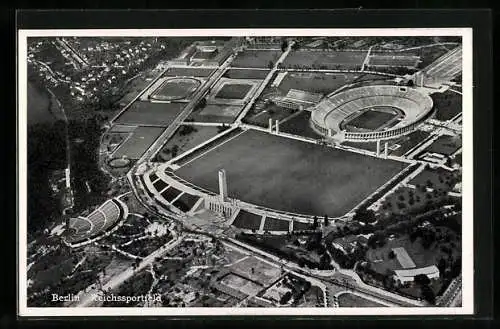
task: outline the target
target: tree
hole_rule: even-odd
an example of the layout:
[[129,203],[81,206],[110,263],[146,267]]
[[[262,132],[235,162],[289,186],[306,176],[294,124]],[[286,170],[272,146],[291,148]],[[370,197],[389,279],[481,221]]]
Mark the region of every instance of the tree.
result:
[[318,220],[317,216],[314,216],[313,221],[313,228],[314,230],[317,229],[318,225]]
[[281,44],[281,48],[282,52],[285,52],[288,46],[288,42],[285,38],[285,40],[283,40]]
[[329,225],[329,219],[327,215],[324,215],[324,225],[325,227]]
[[422,296],[427,302],[431,304],[435,304],[435,294],[431,288],[427,285],[425,285],[421,287],[421,292]]
[[391,250],[388,255],[389,259],[394,259],[396,255],[395,254],[393,250]]
[[430,280],[427,275],[423,274],[419,274],[414,277],[414,282],[417,284],[422,286],[430,284],[431,281]]
[[268,63],[268,68],[271,69],[272,69],[274,65],[273,61],[270,60]]

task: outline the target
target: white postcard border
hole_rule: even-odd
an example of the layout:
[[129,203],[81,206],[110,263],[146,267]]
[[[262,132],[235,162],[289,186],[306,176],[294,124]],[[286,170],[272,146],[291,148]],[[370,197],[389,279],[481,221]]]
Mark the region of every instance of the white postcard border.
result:
[[[472,66],[472,28],[385,28],[381,29],[120,29],[18,30],[17,62],[18,66],[18,108],[17,112],[18,126],[18,152],[17,156],[18,166],[18,210],[18,238],[18,279],[18,315],[39,317],[70,316],[208,316],[249,315],[253,316],[276,315],[296,316],[339,315],[366,315],[389,316],[418,315],[467,315],[474,314],[474,298],[473,201],[473,137]],[[267,308],[167,308],[103,308],[27,307],[27,151],[27,37],[57,37],[59,36],[96,36],[135,37],[158,36],[166,37],[221,36],[461,36],[463,48],[462,64],[463,86],[462,90],[463,94],[463,149],[462,198],[463,202],[462,229],[462,307],[451,308],[433,307],[369,308],[291,308],[287,307]]]

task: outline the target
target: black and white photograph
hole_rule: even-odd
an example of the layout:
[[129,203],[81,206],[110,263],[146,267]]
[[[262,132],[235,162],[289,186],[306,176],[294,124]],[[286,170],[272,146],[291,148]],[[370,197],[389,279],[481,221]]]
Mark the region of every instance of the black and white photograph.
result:
[[472,314],[474,300],[472,172],[472,28],[414,29],[284,29],[114,30],[19,30],[18,50],[19,203],[19,293],[21,314],[42,316],[59,315],[289,315]]

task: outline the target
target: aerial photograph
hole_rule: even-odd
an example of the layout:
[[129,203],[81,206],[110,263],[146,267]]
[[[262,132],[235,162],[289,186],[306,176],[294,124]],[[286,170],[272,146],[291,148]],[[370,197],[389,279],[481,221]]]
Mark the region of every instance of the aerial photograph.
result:
[[218,308],[373,308],[429,307],[458,308],[462,306],[462,36],[159,36],[102,36],[33,36],[27,38],[27,78],[26,293],[27,307]]

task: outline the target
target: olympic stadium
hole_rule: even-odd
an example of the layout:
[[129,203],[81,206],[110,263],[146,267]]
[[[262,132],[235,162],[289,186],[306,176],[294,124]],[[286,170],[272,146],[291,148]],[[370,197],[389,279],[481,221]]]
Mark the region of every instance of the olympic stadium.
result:
[[411,132],[429,115],[433,107],[433,98],[416,88],[390,85],[378,85],[376,86],[366,86],[350,89],[331,96],[324,99],[313,108],[311,118],[311,123],[314,129],[322,135],[344,141],[375,141],[385,139],[396,138]]

